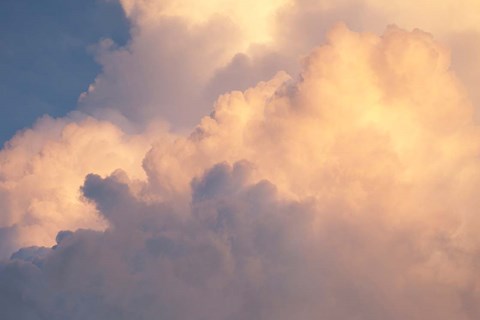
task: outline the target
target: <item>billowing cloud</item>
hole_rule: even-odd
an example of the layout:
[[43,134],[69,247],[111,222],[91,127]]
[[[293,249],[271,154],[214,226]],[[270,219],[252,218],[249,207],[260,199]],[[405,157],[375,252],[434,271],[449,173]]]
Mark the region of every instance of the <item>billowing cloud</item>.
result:
[[[61,231],[53,248],[25,247],[0,265],[0,308],[7,319],[286,319],[476,319],[480,316],[477,265],[479,244],[476,194],[480,180],[478,154],[480,138],[474,108],[464,87],[451,69],[449,51],[422,30],[408,32],[392,26],[381,35],[353,32],[340,23],[327,34],[326,43],[305,56],[298,78],[284,72],[243,92],[237,91],[222,95],[216,102],[214,113],[204,118],[188,137],[155,133],[158,140],[148,152],[149,139],[137,141],[108,123],[88,120],[82,126],[71,124],[53,130],[54,146],[62,145],[43,165],[76,152],[93,157],[92,166],[75,174],[75,180],[83,173],[80,204],[99,213],[100,219],[109,222],[106,230]],[[110,145],[121,169],[114,172],[113,163],[99,168]],[[67,128],[96,127],[70,142]],[[83,137],[99,144],[92,149],[65,148],[81,143]],[[138,154],[143,155],[143,173],[138,166]],[[106,132],[104,143],[96,131]],[[56,157],[60,150],[69,150]]]

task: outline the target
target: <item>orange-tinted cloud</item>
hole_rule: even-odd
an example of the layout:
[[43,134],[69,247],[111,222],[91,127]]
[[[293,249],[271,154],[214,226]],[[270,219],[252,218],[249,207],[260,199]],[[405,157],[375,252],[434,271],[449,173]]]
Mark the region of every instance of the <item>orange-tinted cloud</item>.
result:
[[[85,206],[93,206],[110,225],[104,232],[87,230],[60,233],[55,248],[23,248],[0,266],[0,309],[10,318],[27,319],[32,315],[52,319],[132,319],[206,318],[211,319],[314,319],[320,316],[329,319],[476,319],[480,314],[476,261],[479,245],[476,191],[480,181],[478,156],[480,132],[468,94],[450,67],[449,51],[428,33],[388,27],[381,37],[372,33],[356,33],[340,23],[326,35],[327,42],[304,57],[300,75],[293,78],[283,72],[251,89],[223,94],[216,102],[214,113],[204,118],[189,136],[160,134],[142,162],[146,177],[138,170],[138,154],[144,155],[149,138],[136,145],[112,125],[94,122],[83,136],[102,146],[78,151],[69,139],[60,139],[60,147],[49,159],[69,145],[84,157],[96,158],[81,188]],[[105,176],[111,165],[95,168],[107,155],[96,153],[111,148],[97,141],[96,131],[105,133],[124,170]],[[122,164],[129,154],[135,154],[130,166]]]

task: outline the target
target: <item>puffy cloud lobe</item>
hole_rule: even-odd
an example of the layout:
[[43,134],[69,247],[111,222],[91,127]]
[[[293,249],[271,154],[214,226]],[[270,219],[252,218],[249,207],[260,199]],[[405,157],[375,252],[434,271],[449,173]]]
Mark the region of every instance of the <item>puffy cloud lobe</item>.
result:
[[[286,0],[278,0],[262,2],[248,0],[243,2],[219,0],[209,1],[121,1],[128,17],[132,20],[134,25],[132,41],[126,48],[116,48],[108,39],[99,45],[97,57],[104,71],[80,98],[80,108],[99,117],[110,119],[118,112],[141,127],[157,116],[168,121],[176,128],[192,128],[204,114],[208,112],[214,99],[227,87],[228,90],[236,88],[241,79],[231,79],[228,86],[224,83],[218,83],[217,72],[227,66],[233,57],[246,51],[257,43],[262,43],[269,40],[269,27],[275,11]],[[247,85],[252,85],[261,78],[251,69],[252,79]],[[273,72],[271,67],[266,67],[262,75],[270,77]]]
[[149,133],[142,136],[128,135],[112,124],[83,116],[73,116],[72,119],[61,119],[55,120],[47,117],[39,120],[34,128],[23,131],[10,141],[0,153],[0,203],[2,210],[0,221],[2,243],[0,253],[3,259],[18,247],[36,245],[51,245],[56,233],[62,229],[90,228],[103,229],[107,223],[99,218],[94,207],[81,200],[80,188],[86,175],[92,171],[105,175],[120,167],[127,172],[135,179],[144,179],[145,175],[142,169],[143,154],[150,148]]
[[[395,24],[407,29],[419,28],[433,33],[437,39],[449,46],[452,51],[453,70],[459,75],[475,105],[480,105],[476,87],[472,77],[479,77],[480,70],[474,57],[478,41],[473,38],[476,33],[477,40],[480,29],[480,4],[477,0],[445,1],[439,3],[435,1],[423,1],[419,3],[396,0],[387,2],[380,0],[344,0],[338,1],[294,0],[287,5],[278,8],[275,32],[274,30],[275,50],[286,56],[295,57],[324,41],[324,35],[336,21],[343,21],[350,27],[357,31],[381,33],[386,25]],[[288,65],[289,70],[295,70],[292,66],[282,62],[285,69]],[[292,58],[284,60],[288,62]]]
[[301,75],[296,81],[283,73],[244,92],[232,92],[219,98],[211,117],[205,117],[191,135],[172,140],[161,136],[142,162],[148,180],[139,182],[131,171],[87,175],[80,191],[110,224],[105,231],[80,230],[57,235],[58,244],[49,250],[34,248],[21,249],[0,266],[1,309],[8,319],[112,319],[191,319],[312,319],[322,317],[329,319],[476,319],[480,315],[477,267],[478,246],[476,200],[479,179],[478,134],[473,108],[450,68],[448,52],[423,31],[408,32],[391,26],[381,37],[367,33],[355,33],[340,24],[327,35],[328,42],[305,58]]

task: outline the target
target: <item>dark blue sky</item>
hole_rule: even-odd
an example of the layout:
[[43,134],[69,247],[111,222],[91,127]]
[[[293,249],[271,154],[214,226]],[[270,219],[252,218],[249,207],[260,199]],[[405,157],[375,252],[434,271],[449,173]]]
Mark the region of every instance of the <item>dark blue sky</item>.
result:
[[118,45],[123,45],[129,40],[129,25],[120,6],[116,1],[102,0],[0,0],[0,144],[6,141],[18,130],[30,125],[41,115],[61,116],[75,108],[79,94],[84,91],[101,70],[89,52],[88,47],[103,38],[112,38]]

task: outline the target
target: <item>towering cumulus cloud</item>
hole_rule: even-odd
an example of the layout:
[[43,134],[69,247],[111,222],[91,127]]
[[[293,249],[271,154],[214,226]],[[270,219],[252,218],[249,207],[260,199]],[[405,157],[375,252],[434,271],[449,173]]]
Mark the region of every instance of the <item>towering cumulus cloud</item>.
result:
[[[388,27],[382,36],[353,32],[340,23],[327,33],[326,42],[303,58],[299,77],[282,72],[244,92],[234,91],[219,97],[210,116],[204,117],[188,137],[158,132],[133,137],[105,122],[89,119],[62,125],[50,119],[13,140],[4,153],[2,201],[18,190],[25,190],[23,197],[39,199],[37,204],[61,211],[70,221],[64,229],[85,228],[58,233],[54,247],[24,247],[0,264],[0,311],[3,319],[232,319],[366,319],[471,320],[480,318],[478,264],[480,244],[477,194],[480,184],[480,133],[467,92],[450,68],[449,51],[424,31]],[[11,227],[5,233],[32,226],[49,219],[35,214],[37,206],[22,207],[26,200],[6,210]],[[29,193],[37,183],[52,184],[43,196]],[[36,149],[30,160],[16,164],[6,161]],[[143,14],[131,1],[125,1],[129,14]],[[27,212],[29,217],[21,218],[16,212]],[[68,163],[79,157],[82,163]],[[44,223],[54,229],[58,224]]]

